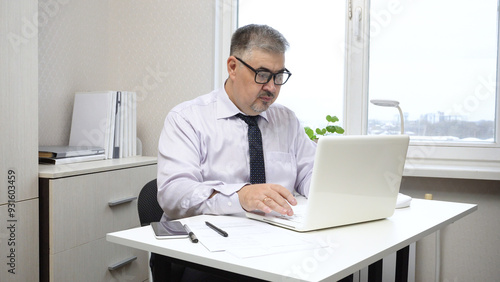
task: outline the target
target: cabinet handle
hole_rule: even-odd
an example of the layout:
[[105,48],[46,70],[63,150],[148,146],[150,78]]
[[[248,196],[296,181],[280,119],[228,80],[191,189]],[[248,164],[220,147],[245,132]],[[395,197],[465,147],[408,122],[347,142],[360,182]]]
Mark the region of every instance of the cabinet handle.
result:
[[136,197],[132,197],[123,199],[119,200],[113,201],[108,202],[108,205],[111,207],[126,203],[131,202],[136,199],[138,198]]
[[114,271],[115,270],[131,263],[138,258],[136,257],[138,256],[135,256],[131,257],[122,261],[116,263],[112,265],[108,266],[108,270],[110,271]]

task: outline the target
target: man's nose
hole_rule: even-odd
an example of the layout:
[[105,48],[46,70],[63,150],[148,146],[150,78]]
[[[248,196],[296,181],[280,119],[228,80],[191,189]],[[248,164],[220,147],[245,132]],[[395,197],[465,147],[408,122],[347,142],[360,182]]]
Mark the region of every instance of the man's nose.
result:
[[274,82],[274,76],[270,81],[263,85],[263,90],[268,91],[272,93],[275,93],[276,89],[276,86]]

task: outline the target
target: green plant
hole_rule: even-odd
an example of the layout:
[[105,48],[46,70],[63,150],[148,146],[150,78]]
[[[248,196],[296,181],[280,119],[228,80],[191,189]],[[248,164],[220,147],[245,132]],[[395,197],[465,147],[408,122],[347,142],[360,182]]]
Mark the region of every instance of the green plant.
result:
[[342,134],[344,133],[344,129],[340,126],[334,124],[340,120],[335,116],[328,115],[326,116],[327,124],[325,128],[316,128],[316,130],[315,131],[309,127],[308,126],[304,128],[306,133],[311,140],[315,140],[318,139],[318,135],[323,136],[333,134],[335,133]]

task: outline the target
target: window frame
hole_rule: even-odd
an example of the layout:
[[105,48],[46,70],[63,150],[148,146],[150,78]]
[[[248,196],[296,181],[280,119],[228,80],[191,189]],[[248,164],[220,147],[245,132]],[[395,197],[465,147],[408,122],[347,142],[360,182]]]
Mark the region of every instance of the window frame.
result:
[[215,24],[214,31],[215,29],[214,40],[215,44],[214,49],[214,89],[216,89],[223,85],[228,76],[226,61],[229,56],[230,50],[231,35],[233,34],[237,27],[238,9],[238,0],[215,0]]
[[[500,100],[499,87],[500,77],[498,69],[500,65],[500,49],[497,44],[497,69],[495,142],[490,144],[475,143],[449,143],[410,141],[404,176],[474,179],[500,180]],[[369,46],[370,16],[370,0],[346,0],[346,28],[344,93],[344,122],[343,126],[346,130],[345,134],[354,135],[366,134],[368,121]],[[238,0],[216,0],[215,69],[214,83],[218,88],[227,77],[227,73],[225,61],[229,55],[230,37],[237,27],[238,5]],[[500,37],[500,31],[498,27],[497,42]],[[498,9],[497,10],[497,27],[499,22]],[[354,21],[359,19],[359,25]]]

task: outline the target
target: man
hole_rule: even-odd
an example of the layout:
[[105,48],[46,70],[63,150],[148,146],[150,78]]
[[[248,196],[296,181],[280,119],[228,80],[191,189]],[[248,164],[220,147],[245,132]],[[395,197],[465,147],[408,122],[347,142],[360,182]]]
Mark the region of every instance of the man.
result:
[[[273,210],[281,214],[293,215],[292,206],[297,204],[292,192],[308,195],[316,144],[309,140],[294,113],[281,105],[274,104],[279,94],[282,85],[286,83],[291,74],[285,67],[285,52],[288,47],[288,42],[279,32],[268,26],[262,25],[249,25],[239,28],[234,34],[231,41],[230,56],[227,60],[228,77],[223,88],[181,104],[172,109],[166,118],[159,142],[158,169],[158,201],[164,212],[164,221],[202,214],[231,214],[258,209],[267,213]],[[251,175],[248,134],[249,126],[244,118],[256,116],[262,142],[264,162],[261,167],[265,173],[263,181],[252,181]]]

